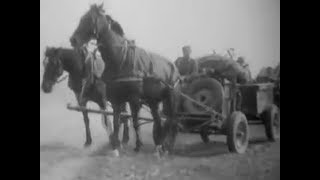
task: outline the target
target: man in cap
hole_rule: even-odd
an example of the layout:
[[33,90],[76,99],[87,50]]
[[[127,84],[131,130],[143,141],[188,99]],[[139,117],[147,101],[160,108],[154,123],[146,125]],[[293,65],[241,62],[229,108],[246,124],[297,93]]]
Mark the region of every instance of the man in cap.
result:
[[246,63],[245,62],[244,57],[240,56],[239,58],[238,56],[237,62],[240,66],[245,67]]
[[175,64],[177,67],[181,76],[184,76],[196,74],[198,71],[198,67],[197,62],[193,59],[192,59],[190,55],[191,55],[191,47],[189,46],[184,46],[182,49],[183,53],[183,57],[179,57],[175,62]]

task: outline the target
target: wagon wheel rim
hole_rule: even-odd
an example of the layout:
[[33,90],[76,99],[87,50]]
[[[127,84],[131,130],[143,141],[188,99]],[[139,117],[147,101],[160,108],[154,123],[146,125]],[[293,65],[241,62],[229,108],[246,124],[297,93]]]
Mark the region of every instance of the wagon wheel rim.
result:
[[237,127],[236,129],[235,138],[235,142],[237,149],[239,149],[243,148],[244,145],[245,147],[247,140],[247,127],[245,123],[246,122],[240,122]]
[[279,112],[275,112],[277,113],[274,113],[272,119],[273,117],[272,126],[275,137],[276,138],[280,138],[280,116]]

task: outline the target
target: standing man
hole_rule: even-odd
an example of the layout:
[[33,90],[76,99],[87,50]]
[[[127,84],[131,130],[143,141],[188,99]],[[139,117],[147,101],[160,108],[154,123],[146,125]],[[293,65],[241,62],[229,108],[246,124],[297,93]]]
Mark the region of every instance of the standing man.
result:
[[237,61],[238,64],[245,70],[246,76],[247,81],[251,81],[252,79],[251,72],[249,68],[249,66],[245,61],[244,57],[240,56]]
[[182,48],[183,56],[184,57],[179,57],[175,62],[175,64],[178,69],[181,76],[184,76],[196,74],[198,71],[198,67],[197,62],[193,59],[192,59],[190,55],[191,55],[191,47],[189,46],[185,46]]
[[80,102],[83,102],[86,97],[87,93],[93,88],[97,91],[104,97],[102,98],[106,98],[105,91],[105,84],[101,79],[101,77],[104,71],[105,67],[104,61],[100,58],[97,58],[96,53],[97,53],[97,49],[94,50],[94,52],[91,52],[89,47],[87,45],[81,48],[81,49],[84,60],[85,58],[84,65],[84,77],[82,83],[82,90],[80,96]]

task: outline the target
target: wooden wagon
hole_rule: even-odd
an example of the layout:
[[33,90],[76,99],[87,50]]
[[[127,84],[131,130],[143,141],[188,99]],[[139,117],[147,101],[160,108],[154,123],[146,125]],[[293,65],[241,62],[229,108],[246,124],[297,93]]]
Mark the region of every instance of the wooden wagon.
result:
[[[196,133],[200,133],[201,138],[204,142],[208,142],[209,140],[208,136],[212,134],[221,134],[227,136],[227,143],[228,147],[231,152],[242,153],[246,151],[248,145],[249,137],[249,131],[248,122],[245,114],[240,111],[236,111],[231,108],[231,102],[236,100],[232,95],[230,89],[232,89],[232,86],[226,86],[225,91],[225,102],[223,108],[223,112],[218,112],[210,106],[210,103],[208,104],[205,103],[206,100],[215,98],[211,96],[212,90],[206,86],[197,88],[197,91],[192,92],[196,94],[206,92],[203,94],[203,98],[199,99],[189,94],[185,94],[185,93],[181,91],[177,92],[182,96],[184,100],[192,102],[193,106],[199,109],[201,109],[198,113],[182,111],[178,112],[176,117],[178,117],[180,130],[184,132]],[[81,111],[86,111],[89,113],[96,113],[100,114],[113,115],[113,112],[100,110],[89,109],[84,107],[72,106],[70,104],[66,107],[70,110]],[[203,81],[207,84],[215,80],[209,77],[201,77],[195,79],[199,85],[204,84]],[[143,122],[139,124],[141,125],[147,123],[153,122],[152,118],[138,117]],[[131,115],[127,113],[121,113],[121,116],[127,117],[131,117]],[[189,88],[187,83],[186,88]]]

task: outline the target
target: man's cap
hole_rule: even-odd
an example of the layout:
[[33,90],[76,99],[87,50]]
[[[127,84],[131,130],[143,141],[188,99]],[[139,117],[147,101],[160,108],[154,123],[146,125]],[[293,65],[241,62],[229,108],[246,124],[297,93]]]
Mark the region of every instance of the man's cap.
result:
[[183,46],[182,49],[185,50],[189,50],[190,52],[191,48],[189,45],[185,45],[187,46]]
[[243,64],[245,62],[244,57],[240,56],[237,61],[239,63]]

